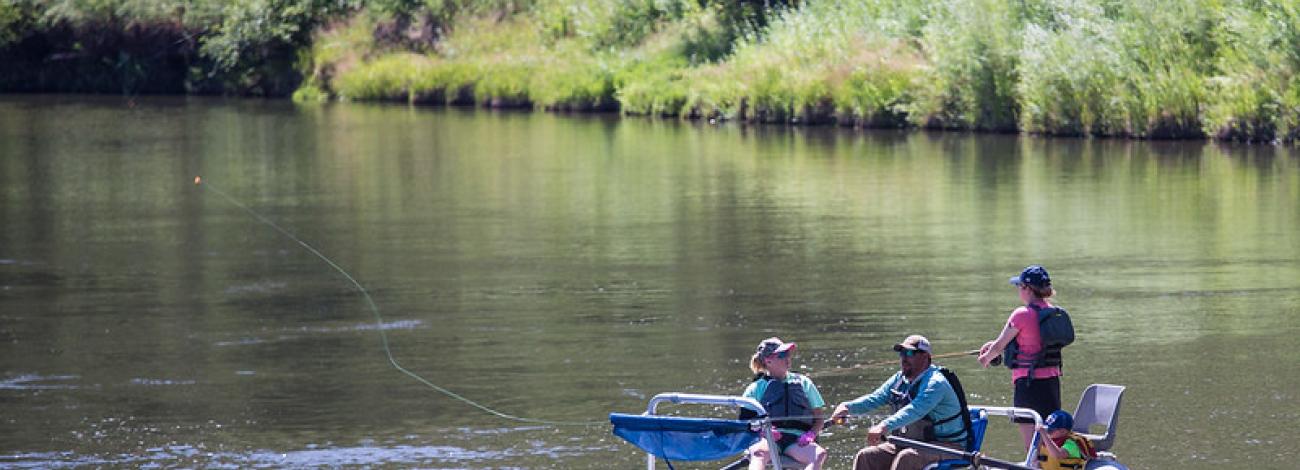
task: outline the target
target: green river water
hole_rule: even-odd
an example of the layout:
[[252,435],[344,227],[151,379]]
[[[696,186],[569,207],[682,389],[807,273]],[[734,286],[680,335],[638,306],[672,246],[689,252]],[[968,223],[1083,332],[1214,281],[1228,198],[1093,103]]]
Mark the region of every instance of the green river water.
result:
[[[739,394],[751,375],[746,365],[759,339],[775,335],[800,344],[796,361],[832,405],[868,392],[896,370],[890,346],[912,332],[929,336],[938,353],[969,350],[994,337],[1018,299],[1006,280],[1029,263],[1046,265],[1080,340],[1067,349],[1062,399],[1071,410],[1086,384],[1127,385],[1115,451],[1131,468],[1296,468],[1300,449],[1293,433],[1300,411],[1300,155],[1288,147],[1046,138],[958,133],[882,132],[356,104],[299,107],[289,102],[156,97],[0,96],[0,467],[211,467],[644,468],[644,454],[609,433],[608,412],[639,412],[657,392]],[[1010,406],[1012,388],[1006,368],[981,369],[972,357],[941,360],[960,374],[974,404]],[[502,413],[531,419],[594,422],[588,426],[541,425],[500,418],[437,391],[396,370],[384,355],[382,332],[399,364],[430,382]],[[223,192],[322,252],[369,290],[382,321],[347,279],[313,254],[221,196]],[[832,468],[845,468],[866,434],[862,425],[823,436]],[[1014,429],[995,419],[985,448],[1001,458],[1020,456]],[[884,365],[835,371],[876,360]],[[677,468],[718,468],[717,461]]]

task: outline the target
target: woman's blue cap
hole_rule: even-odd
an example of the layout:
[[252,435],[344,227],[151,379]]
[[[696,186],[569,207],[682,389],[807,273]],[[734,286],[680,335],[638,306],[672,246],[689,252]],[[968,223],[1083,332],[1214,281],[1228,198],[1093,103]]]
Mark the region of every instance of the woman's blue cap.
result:
[[1014,276],[1010,278],[1010,284],[1019,286],[1022,285],[1027,285],[1035,287],[1042,288],[1051,286],[1051,281],[1046,269],[1039,265],[1032,265],[1025,268],[1018,276]]
[[1057,410],[1050,414],[1044,423],[1048,430],[1060,429],[1071,429],[1073,424],[1072,416],[1067,412],[1063,410]]

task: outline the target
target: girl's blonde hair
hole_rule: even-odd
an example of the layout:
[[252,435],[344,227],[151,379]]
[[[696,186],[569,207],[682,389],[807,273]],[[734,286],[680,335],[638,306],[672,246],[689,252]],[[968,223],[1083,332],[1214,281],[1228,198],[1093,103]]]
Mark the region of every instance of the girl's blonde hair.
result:
[[757,352],[752,357],[750,363],[750,368],[752,372],[757,373],[766,372],[766,368],[764,364],[763,360]]

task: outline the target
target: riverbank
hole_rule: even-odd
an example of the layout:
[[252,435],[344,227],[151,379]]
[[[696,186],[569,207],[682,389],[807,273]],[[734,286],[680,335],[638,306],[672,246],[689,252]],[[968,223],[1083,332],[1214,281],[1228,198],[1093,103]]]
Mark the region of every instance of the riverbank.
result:
[[[610,1],[596,0],[505,0],[324,2],[283,0],[243,4],[246,14],[182,15],[181,19],[205,18],[212,27],[196,34],[197,65],[190,65],[188,91],[282,95],[296,83],[295,100],[390,100],[410,103],[526,107],[557,111],[617,111],[632,115],[867,127],[906,127],[1134,138],[1207,138],[1262,142],[1295,141],[1300,133],[1300,6],[1240,0],[1169,2],[1054,1],[1010,4],[996,0],[807,2],[767,2],[766,6],[707,0]],[[237,28],[254,21],[265,13],[278,28]],[[1,78],[5,91],[18,89]]]

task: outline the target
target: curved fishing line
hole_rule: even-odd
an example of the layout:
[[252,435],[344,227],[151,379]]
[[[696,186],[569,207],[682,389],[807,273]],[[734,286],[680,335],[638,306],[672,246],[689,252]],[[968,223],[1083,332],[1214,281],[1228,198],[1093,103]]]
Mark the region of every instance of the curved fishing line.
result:
[[417,381],[439,392],[492,415],[505,419],[525,423],[558,426],[594,426],[608,424],[603,421],[555,421],[522,417],[495,410],[433,383],[400,365],[391,352],[388,339],[383,327],[383,321],[377,306],[368,292],[355,278],[321,252],[284,229],[274,222],[255,211],[210,183],[204,182],[196,175],[194,182],[196,186],[203,186],[221,196],[259,221],[269,226],[296,243],[326,263],[349,281],[363,296],[377,323],[377,330],[380,335],[383,349],[389,362],[395,369]]

